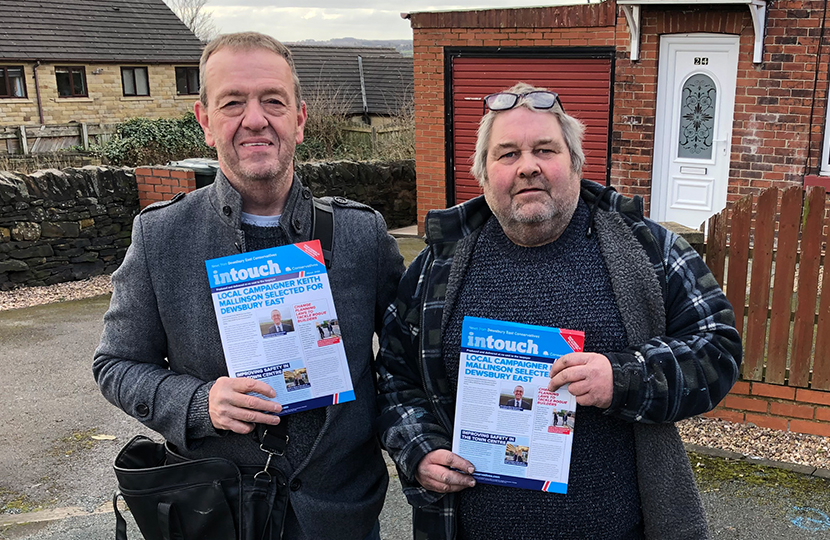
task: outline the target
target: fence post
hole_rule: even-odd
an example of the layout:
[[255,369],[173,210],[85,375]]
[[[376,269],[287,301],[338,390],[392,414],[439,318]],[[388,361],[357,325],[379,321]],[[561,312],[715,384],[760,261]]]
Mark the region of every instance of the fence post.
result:
[[19,137],[22,151],[24,155],[29,155],[29,150],[27,138],[26,133],[25,126],[19,126]]
[[80,125],[80,130],[81,142],[85,151],[89,151],[89,141],[88,128],[87,123],[83,122]]

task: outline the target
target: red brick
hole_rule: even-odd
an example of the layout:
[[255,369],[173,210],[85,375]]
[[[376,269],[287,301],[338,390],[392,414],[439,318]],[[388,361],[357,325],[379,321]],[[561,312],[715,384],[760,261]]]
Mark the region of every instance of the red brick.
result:
[[160,186],[156,186],[155,192],[158,193],[162,193],[167,194],[172,193],[172,189],[171,186],[165,185],[158,185]]
[[817,435],[826,437],[830,436],[830,423],[815,422],[802,420],[791,420],[789,425],[790,431],[809,434]]
[[745,381],[737,381],[730,391],[730,394],[737,394],[750,395],[750,383]]
[[135,175],[138,176],[151,176],[152,174],[152,169],[145,167],[135,168]]
[[830,392],[824,391],[819,391],[803,389],[798,389],[796,393],[796,401],[820,404],[823,405],[830,405]]
[[144,183],[150,185],[159,185],[162,183],[162,179],[154,176],[147,176],[149,177],[145,177],[145,179]]
[[768,402],[765,400],[740,397],[739,396],[727,395],[722,403],[726,408],[737,409],[766,413],[768,410]]
[[153,176],[161,178],[166,178],[170,177],[170,170],[168,169],[156,168],[152,170],[153,174]]
[[815,408],[811,406],[800,405],[794,404],[774,402],[770,404],[770,413],[776,415],[794,418],[813,419],[815,412]]
[[172,178],[176,178],[183,179],[192,178],[196,175],[193,171],[183,170],[170,170],[170,174]]
[[822,407],[816,407],[815,412],[815,416],[816,420],[830,421],[830,408]]
[[717,418],[723,420],[741,424],[744,423],[744,413],[737,411],[731,411],[718,408],[714,410],[704,414],[704,416],[713,418]]
[[795,388],[785,386],[768,384],[755,382],[752,385],[751,393],[754,395],[770,397],[782,399],[793,400],[795,396]]
[[787,431],[788,427],[788,419],[784,418],[747,413],[744,420],[748,423],[752,423],[760,427],[775,429],[783,431]]

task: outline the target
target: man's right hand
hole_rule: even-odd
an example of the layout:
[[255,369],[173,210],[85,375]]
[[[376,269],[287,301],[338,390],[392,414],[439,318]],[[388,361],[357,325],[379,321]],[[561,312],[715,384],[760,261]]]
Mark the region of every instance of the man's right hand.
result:
[[418,482],[425,488],[429,490],[442,493],[457,492],[469,487],[475,486],[475,479],[469,475],[475,471],[473,464],[461,457],[445,449],[438,449],[427,454],[418,465],[415,476]]
[[209,394],[209,412],[212,423],[216,429],[227,430],[242,434],[250,433],[256,423],[275,425],[279,423],[280,417],[268,413],[279,413],[282,409],[281,404],[266,400],[251,394],[256,393],[272,398],[277,396],[275,390],[263,381],[247,378],[238,378],[220,377],[211,388]]

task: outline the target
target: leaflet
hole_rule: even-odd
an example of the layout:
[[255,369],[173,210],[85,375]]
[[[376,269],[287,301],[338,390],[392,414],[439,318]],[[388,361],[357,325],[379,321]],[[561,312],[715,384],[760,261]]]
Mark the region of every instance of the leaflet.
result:
[[283,406],[281,415],[354,400],[355,396],[321,247],[318,240],[299,243],[209,260],[205,262],[211,289],[211,293],[229,375],[259,379],[270,385],[276,392],[274,400]]
[[583,351],[584,332],[471,317],[463,320],[452,451],[474,464],[476,471],[473,476],[481,483],[566,494],[571,457],[576,408],[576,400],[564,387],[554,392],[547,391],[551,368],[556,360],[567,353]]

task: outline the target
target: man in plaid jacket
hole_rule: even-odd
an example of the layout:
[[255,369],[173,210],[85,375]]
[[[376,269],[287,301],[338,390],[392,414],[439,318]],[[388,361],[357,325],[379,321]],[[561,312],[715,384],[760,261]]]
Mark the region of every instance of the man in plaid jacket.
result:
[[[414,508],[414,538],[592,538],[615,539],[656,538],[708,538],[708,530],[689,463],[673,422],[712,410],[736,382],[742,352],[732,309],[707,267],[687,242],[642,216],[642,200],[622,198],[611,189],[579,178],[584,160],[581,144],[584,126],[564,111],[556,93],[522,84],[484,98],[489,111],[480,124],[473,169],[485,195],[450,209],[430,212],[426,220],[427,246],[412,264],[400,284],[397,298],[386,313],[379,360],[382,442],[397,464],[405,494]],[[564,356],[553,365],[549,389],[567,385],[579,404],[567,494],[554,494],[475,483],[472,463],[450,452],[458,373],[462,321],[465,315],[585,331],[585,351]]]

